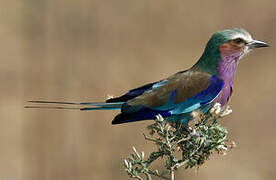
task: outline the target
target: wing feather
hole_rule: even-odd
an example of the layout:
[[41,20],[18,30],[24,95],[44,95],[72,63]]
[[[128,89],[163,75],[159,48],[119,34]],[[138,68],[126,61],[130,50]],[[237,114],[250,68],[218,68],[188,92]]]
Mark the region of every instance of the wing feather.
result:
[[[149,90],[145,92],[141,95],[137,97],[126,102],[126,105],[122,107],[122,112],[128,112],[128,109],[131,109],[131,113],[135,111],[136,106],[138,111],[143,107],[159,110],[167,110],[178,109],[177,113],[193,110],[196,108],[200,107],[200,103],[208,102],[215,98],[221,90],[223,85],[223,81],[219,79],[215,76],[213,76],[205,72],[193,71],[184,71],[186,72],[178,73],[168,78],[162,86]],[[191,105],[195,108],[188,109]],[[171,112],[176,112],[175,110]]]

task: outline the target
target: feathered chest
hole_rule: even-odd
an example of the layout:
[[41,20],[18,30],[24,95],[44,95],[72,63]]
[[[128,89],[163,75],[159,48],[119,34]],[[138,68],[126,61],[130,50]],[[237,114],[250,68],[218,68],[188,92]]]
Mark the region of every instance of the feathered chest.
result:
[[234,58],[235,57],[229,58],[229,57],[220,61],[218,68],[218,77],[224,81],[224,86],[218,98],[218,102],[222,105],[224,105],[228,102],[230,97],[231,97],[233,89],[233,83],[235,74],[238,63],[238,57]]
[[216,102],[218,102],[223,106],[228,103],[229,100],[232,94],[233,90],[233,85],[229,84],[230,83],[225,83],[224,86],[217,99]]

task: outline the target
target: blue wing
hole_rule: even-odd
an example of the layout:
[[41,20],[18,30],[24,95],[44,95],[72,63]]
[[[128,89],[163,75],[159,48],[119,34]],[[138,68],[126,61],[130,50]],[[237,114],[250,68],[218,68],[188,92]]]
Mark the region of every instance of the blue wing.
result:
[[[156,88],[157,90],[153,90],[149,91],[138,97],[123,104],[122,109],[121,108],[122,113],[116,116],[111,124],[117,124],[142,120],[149,119],[153,119],[159,114],[165,117],[170,117],[167,119],[174,119],[171,117],[180,117],[197,109],[204,109],[204,111],[208,110],[211,106],[210,105],[218,96],[224,86],[224,82],[215,75],[207,77],[208,82],[208,86],[196,93],[180,102],[177,100],[181,99],[181,93],[185,94],[184,92],[180,92],[181,88],[180,87],[181,83],[185,83],[189,86],[185,89],[192,89],[194,86],[194,84],[205,84],[202,82],[198,82],[190,83],[188,82],[195,79],[191,78],[186,78],[187,75],[185,73],[185,78],[177,77],[172,79],[168,79],[165,83]],[[155,106],[161,102],[154,102],[153,99],[157,99],[157,101],[161,101],[165,98],[165,103],[161,103],[163,105]],[[202,78],[195,78],[200,80],[203,81]],[[161,93],[162,96],[156,96]]]

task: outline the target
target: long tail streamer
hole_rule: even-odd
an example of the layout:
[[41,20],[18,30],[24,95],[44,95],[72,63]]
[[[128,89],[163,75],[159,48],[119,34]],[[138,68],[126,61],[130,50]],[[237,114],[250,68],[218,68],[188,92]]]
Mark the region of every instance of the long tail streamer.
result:
[[[53,106],[44,106],[37,105],[25,106],[25,108],[31,108],[50,109],[61,109],[78,110],[120,110],[122,105],[125,102],[116,102],[112,103],[100,102],[82,102],[78,103],[74,102],[68,102],[50,101],[43,101],[37,100],[39,101],[28,101],[29,103],[40,104],[53,104]],[[66,105],[68,105],[79,106],[81,107],[67,107]],[[64,105],[66,106],[54,106],[55,105]],[[85,107],[82,107],[83,106]]]

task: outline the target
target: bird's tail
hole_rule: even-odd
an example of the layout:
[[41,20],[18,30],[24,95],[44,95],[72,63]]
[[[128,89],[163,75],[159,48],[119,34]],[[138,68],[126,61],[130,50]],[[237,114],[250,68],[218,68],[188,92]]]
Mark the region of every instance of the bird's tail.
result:
[[61,109],[80,110],[120,110],[124,102],[114,102],[110,103],[106,102],[83,102],[79,103],[73,102],[67,102],[49,101],[42,101],[38,100],[40,101],[27,101],[35,105],[25,106],[25,108],[29,108],[52,109]]

